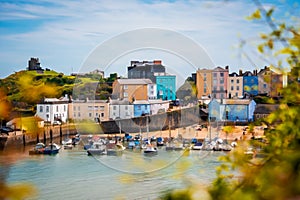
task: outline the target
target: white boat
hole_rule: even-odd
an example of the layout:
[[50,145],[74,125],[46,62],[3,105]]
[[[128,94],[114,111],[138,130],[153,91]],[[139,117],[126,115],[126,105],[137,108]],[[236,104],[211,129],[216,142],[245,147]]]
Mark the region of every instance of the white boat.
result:
[[145,156],[146,155],[156,155],[157,153],[157,148],[151,145],[149,145],[143,150]]
[[200,142],[195,143],[192,147],[192,150],[202,150],[203,144]]
[[71,138],[64,138],[66,139],[62,141],[62,146],[63,144],[64,149],[72,149],[73,145],[72,144],[73,142]]
[[87,150],[88,155],[103,155],[107,154],[106,148],[106,144],[105,146],[102,142],[94,142],[92,146]]

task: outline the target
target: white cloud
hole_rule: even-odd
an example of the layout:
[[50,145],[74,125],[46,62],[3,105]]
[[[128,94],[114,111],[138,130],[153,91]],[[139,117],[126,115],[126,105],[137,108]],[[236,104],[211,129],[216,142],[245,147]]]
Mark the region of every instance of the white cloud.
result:
[[[24,33],[11,33],[8,35],[1,34],[0,42],[4,44],[1,48],[1,52],[5,51],[5,44],[9,46],[10,57],[0,52],[1,66],[18,66],[18,62],[9,65],[7,64],[15,61],[9,58],[22,56],[25,64],[29,58],[28,55],[40,57],[43,65],[52,66],[55,70],[70,73],[70,65],[76,70],[80,68],[81,64],[91,51],[99,44],[123,32],[141,28],[153,27],[174,30],[186,35],[204,47],[212,57],[216,64],[225,65],[237,65],[237,59],[233,56],[237,50],[231,49],[238,41],[238,33],[247,38],[263,30],[264,26],[261,24],[253,24],[245,20],[245,17],[255,10],[255,5],[250,2],[238,1],[183,1],[167,2],[155,1],[152,3],[145,3],[141,1],[91,1],[87,0],[79,1],[51,1],[45,0],[38,4],[33,3],[23,4],[1,4],[1,10],[7,10],[0,14],[1,20],[10,19],[36,19],[41,20],[40,25],[32,30]],[[24,53],[24,45],[29,53]],[[126,45],[131,45],[129,41]]]

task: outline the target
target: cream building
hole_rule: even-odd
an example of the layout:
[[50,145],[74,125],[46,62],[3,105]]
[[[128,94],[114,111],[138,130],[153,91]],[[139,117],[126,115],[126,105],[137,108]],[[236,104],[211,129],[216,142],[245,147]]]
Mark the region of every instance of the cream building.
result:
[[230,74],[229,75],[227,83],[227,98],[242,98],[243,96],[243,76],[238,74],[234,72]]
[[73,100],[73,102],[69,104],[69,115],[71,119],[80,121],[83,120],[93,121],[98,122],[99,120],[102,121],[108,121],[109,119],[109,104],[107,100],[92,100],[86,99],[88,100]]

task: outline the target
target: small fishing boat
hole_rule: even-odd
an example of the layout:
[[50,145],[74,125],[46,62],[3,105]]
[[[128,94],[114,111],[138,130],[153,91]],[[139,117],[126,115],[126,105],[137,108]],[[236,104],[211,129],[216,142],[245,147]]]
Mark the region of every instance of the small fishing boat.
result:
[[100,142],[94,142],[91,147],[87,150],[88,155],[103,155],[107,154],[106,149],[106,144],[105,146],[102,142],[98,143]]
[[122,145],[123,144],[117,143],[118,144],[113,143],[108,143],[106,146],[107,155],[117,156],[122,155],[123,151],[127,148]]
[[151,145],[148,145],[143,151],[145,156],[146,155],[156,155],[157,153],[157,148],[150,144]]
[[156,141],[157,142],[157,146],[164,146],[164,139],[162,137],[158,137]]
[[52,155],[55,154],[59,153],[59,151],[61,147],[55,143],[51,143],[45,147],[43,153],[44,154]]
[[73,145],[71,144],[73,143],[71,138],[65,138],[62,142],[62,144],[65,150],[66,149],[72,149]]
[[44,154],[44,152],[45,144],[43,143],[37,143],[33,149],[29,151],[29,155],[31,155]]
[[201,150],[203,146],[204,145],[200,142],[195,143],[192,147],[192,150]]

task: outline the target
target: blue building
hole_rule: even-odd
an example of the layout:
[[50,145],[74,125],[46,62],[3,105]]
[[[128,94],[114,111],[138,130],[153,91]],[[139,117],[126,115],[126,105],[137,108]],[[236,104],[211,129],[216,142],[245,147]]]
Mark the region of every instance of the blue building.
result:
[[254,100],[246,99],[213,99],[209,104],[209,116],[211,120],[222,121],[243,121],[247,122],[255,120],[254,119],[254,113],[256,105],[255,101]]
[[258,77],[255,70],[254,73],[250,73],[252,72],[248,71],[243,74],[243,94],[251,96],[250,95],[254,96],[258,95]]
[[146,115],[149,115],[150,113],[150,103],[148,101],[142,100],[137,100],[133,102],[134,108],[134,117],[138,117]]
[[164,73],[155,73],[157,88],[157,99],[168,100],[176,100],[176,77],[175,75],[171,75]]

